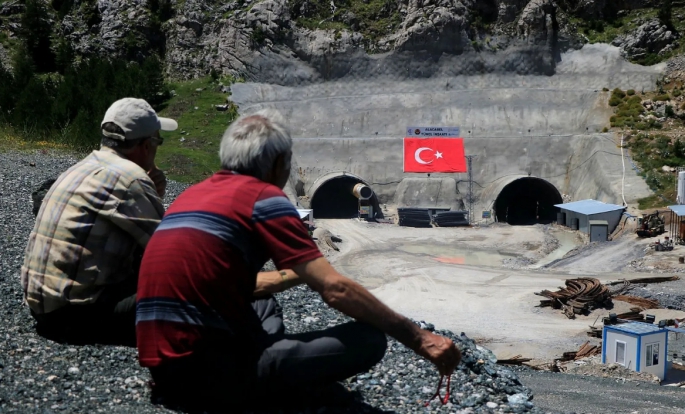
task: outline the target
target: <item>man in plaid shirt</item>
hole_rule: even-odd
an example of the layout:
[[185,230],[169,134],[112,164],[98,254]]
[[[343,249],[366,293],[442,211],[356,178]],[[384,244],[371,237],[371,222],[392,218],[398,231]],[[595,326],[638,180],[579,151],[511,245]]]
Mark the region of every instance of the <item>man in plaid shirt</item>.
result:
[[21,279],[25,298],[40,334],[59,342],[82,343],[104,342],[135,346],[135,298],[139,265],[143,251],[164,214],[161,198],[166,188],[166,178],[154,163],[157,147],[163,143],[159,130],[171,131],[178,127],[174,120],[158,117],[148,103],[142,99],[124,98],[114,103],[107,111],[101,125],[103,135],[100,148],[59,176],[45,196],[29,239],[21,272]]

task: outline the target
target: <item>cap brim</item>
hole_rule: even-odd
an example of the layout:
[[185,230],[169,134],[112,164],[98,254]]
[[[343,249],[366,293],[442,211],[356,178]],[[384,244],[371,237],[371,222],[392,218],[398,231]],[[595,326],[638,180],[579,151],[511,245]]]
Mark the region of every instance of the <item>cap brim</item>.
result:
[[172,119],[168,118],[158,117],[159,120],[161,125],[161,130],[166,131],[173,131],[177,129],[178,125],[176,121]]

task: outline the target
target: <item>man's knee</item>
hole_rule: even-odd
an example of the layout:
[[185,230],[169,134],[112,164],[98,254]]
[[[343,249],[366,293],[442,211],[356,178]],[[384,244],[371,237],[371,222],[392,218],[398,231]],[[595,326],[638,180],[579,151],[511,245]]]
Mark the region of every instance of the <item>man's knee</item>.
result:
[[381,361],[385,354],[387,349],[387,338],[385,333],[378,329],[370,325],[363,323],[359,323],[361,331],[360,336],[364,338],[364,347],[370,364],[373,365]]

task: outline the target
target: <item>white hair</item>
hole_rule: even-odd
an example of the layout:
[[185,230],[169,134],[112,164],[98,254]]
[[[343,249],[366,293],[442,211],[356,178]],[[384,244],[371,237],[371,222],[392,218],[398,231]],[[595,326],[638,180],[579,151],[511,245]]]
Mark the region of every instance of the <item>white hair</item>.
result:
[[263,180],[272,168],[277,158],[282,155],[289,155],[292,148],[292,140],[288,129],[284,124],[281,115],[272,110],[262,110],[253,114],[242,116],[232,123],[223,135],[220,145],[219,155],[223,169],[235,171],[246,175],[250,175]]

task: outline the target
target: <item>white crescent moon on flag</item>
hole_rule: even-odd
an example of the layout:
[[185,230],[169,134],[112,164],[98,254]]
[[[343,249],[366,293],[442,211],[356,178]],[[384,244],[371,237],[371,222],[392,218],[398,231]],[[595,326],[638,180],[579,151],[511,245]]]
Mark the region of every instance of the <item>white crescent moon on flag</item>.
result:
[[429,164],[433,162],[432,160],[427,162],[423,160],[422,160],[420,156],[423,151],[434,151],[430,148],[424,147],[420,147],[422,148],[417,149],[415,153],[415,161],[420,164],[424,165]]

